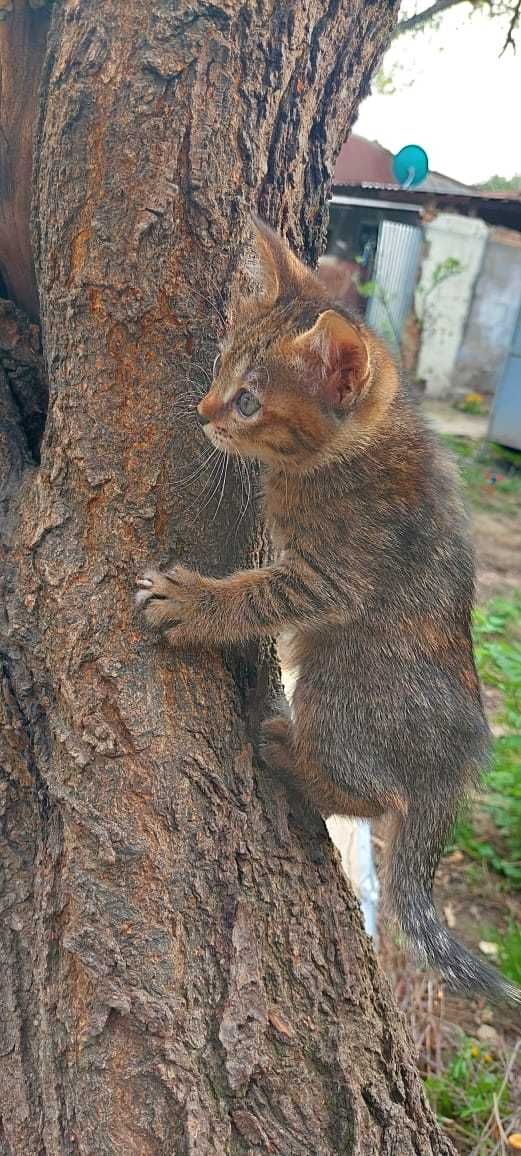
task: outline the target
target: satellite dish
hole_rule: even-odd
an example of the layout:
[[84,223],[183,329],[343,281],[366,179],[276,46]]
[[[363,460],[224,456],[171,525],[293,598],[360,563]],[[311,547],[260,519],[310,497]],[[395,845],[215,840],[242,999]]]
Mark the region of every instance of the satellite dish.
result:
[[399,185],[404,188],[412,187],[421,183],[427,175],[429,166],[428,157],[425,151],[421,146],[412,144],[404,146],[393,158],[392,172]]

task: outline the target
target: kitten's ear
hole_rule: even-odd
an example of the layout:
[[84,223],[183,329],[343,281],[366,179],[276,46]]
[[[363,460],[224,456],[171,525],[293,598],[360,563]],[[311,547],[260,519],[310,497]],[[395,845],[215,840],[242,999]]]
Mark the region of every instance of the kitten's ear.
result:
[[334,407],[343,406],[347,407],[361,394],[369,380],[370,372],[369,350],[365,340],[358,328],[334,310],[329,309],[321,313],[311,329],[297,336],[293,342],[293,347],[298,354],[314,358],[321,363],[321,391]]
[[284,240],[259,218],[253,217],[252,222],[255,235],[255,245],[259,263],[258,268],[251,271],[269,298],[275,301],[285,292],[294,293],[302,292],[305,283],[312,283],[315,287],[320,284],[309,269],[296,257]]

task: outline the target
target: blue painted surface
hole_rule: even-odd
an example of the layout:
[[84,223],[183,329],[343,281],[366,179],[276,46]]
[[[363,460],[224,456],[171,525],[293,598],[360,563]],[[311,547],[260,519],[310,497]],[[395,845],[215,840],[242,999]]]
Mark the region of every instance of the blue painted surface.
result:
[[488,431],[488,439],[510,448],[521,450],[521,310],[520,308],[509,353],[496,394]]

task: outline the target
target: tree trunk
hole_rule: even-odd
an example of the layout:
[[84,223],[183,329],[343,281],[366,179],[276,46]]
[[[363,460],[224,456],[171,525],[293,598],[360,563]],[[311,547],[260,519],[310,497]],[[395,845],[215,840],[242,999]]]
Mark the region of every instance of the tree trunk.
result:
[[[395,20],[395,0],[300,0],[300,4],[189,0],[66,0],[53,6],[35,135],[34,246],[50,400],[39,467],[35,465],[35,422],[44,389],[35,346],[14,342],[27,373],[22,405],[7,371],[0,378],[3,558],[2,804],[0,1110],[0,1156],[208,1154],[450,1154],[425,1102],[407,1039],[321,820],[302,813],[252,757],[255,726],[274,678],[270,653],[173,653],[144,630],[132,607],[133,578],[145,563],[175,559],[219,574],[253,558],[261,540],[230,478],[217,515],[195,472],[203,441],[184,409],[210,365],[221,310],[237,268],[253,207],[315,259],[324,237],[324,202],[334,159]],[[27,16],[20,1],[6,22]]]

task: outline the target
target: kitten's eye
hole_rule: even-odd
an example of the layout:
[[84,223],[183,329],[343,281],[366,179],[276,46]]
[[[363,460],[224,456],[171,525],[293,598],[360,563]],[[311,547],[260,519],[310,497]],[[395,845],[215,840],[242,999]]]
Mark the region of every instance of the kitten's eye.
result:
[[260,403],[253,393],[243,389],[237,396],[235,400],[235,406],[243,417],[252,417],[260,408]]
[[217,375],[219,370],[221,359],[221,353],[218,353],[214,360],[212,373],[214,380]]

